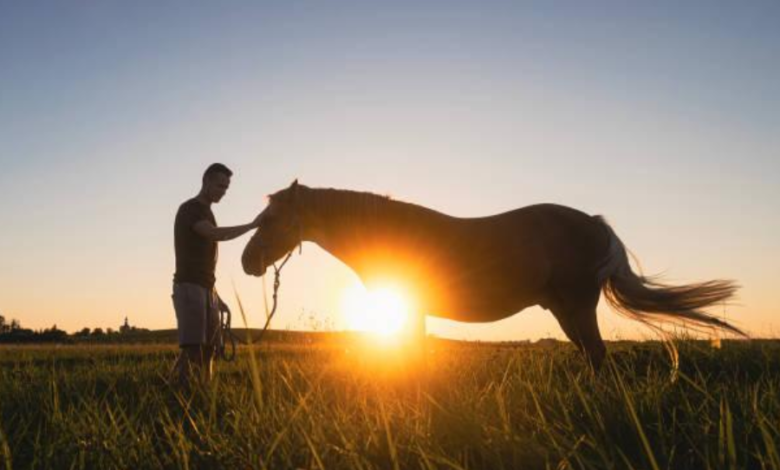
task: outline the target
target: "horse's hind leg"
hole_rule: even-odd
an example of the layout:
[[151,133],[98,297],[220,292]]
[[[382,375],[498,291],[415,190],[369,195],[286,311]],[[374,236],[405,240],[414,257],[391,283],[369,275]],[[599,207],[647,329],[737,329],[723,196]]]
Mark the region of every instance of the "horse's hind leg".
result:
[[599,330],[596,313],[596,306],[598,302],[599,290],[594,293],[592,292],[587,295],[578,295],[560,299],[551,309],[566,335],[580,350],[587,358],[594,370],[598,371],[606,355],[606,349]]

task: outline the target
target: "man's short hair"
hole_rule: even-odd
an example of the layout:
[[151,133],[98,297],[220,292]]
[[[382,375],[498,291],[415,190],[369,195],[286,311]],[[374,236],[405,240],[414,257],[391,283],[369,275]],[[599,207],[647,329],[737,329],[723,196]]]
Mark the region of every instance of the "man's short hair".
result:
[[213,163],[206,169],[203,175],[202,182],[205,184],[208,179],[215,175],[220,173],[226,175],[227,177],[231,177],[233,173],[228,167],[223,164],[219,163]]

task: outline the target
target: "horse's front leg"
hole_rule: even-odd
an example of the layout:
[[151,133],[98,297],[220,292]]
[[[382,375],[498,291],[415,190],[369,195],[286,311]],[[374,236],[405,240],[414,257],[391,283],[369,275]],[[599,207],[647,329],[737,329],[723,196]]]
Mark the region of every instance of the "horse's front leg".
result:
[[408,356],[413,368],[421,367],[425,367],[427,352],[427,339],[426,316],[424,313],[417,311],[411,314],[408,320],[407,337],[407,343],[406,347]]

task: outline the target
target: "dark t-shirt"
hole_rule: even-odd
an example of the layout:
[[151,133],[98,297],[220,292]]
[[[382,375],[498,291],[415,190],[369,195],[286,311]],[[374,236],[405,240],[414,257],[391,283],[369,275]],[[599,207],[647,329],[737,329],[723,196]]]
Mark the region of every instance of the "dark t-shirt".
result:
[[215,270],[217,259],[217,242],[209,240],[196,233],[193,227],[196,223],[202,220],[208,220],[216,226],[216,221],[210,207],[193,198],[185,202],[180,206],[176,215],[174,230],[175,239],[176,271],[174,275],[174,282],[185,282],[194,283],[210,289],[215,285]]

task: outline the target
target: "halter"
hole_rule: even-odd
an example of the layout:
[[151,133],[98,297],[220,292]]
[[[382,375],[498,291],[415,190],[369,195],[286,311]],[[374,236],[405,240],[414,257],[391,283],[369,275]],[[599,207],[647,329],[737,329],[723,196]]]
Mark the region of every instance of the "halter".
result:
[[[274,269],[274,279],[272,299],[272,307],[270,313],[267,310],[266,321],[256,340],[257,344],[261,341],[265,333],[269,327],[271,321],[277,310],[278,304],[278,293],[280,286],[280,277],[282,268],[286,265],[295,250],[295,245],[286,255],[280,265],[277,267],[276,262],[272,265]],[[295,217],[295,224],[297,225],[299,237],[296,245],[298,248],[299,254],[302,254],[303,231],[299,216],[296,210]]]

